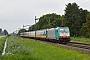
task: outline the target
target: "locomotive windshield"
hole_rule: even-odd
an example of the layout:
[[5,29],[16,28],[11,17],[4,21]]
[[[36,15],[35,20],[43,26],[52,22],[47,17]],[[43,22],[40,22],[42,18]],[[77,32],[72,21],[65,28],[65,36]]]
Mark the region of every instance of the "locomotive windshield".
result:
[[61,28],[60,29],[60,35],[63,36],[69,35],[69,29],[67,27],[63,27]]
[[63,28],[59,30],[61,31],[59,32],[68,32],[68,29]]

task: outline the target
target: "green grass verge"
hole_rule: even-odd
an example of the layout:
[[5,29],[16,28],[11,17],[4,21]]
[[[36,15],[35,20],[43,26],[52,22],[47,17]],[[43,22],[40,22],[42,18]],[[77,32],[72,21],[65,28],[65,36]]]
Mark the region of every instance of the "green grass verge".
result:
[[7,41],[7,46],[5,55],[1,57],[1,60],[37,60],[37,58],[33,58],[33,53],[34,55],[32,48],[31,48],[26,44],[25,46],[24,42],[27,40],[24,40],[24,39],[12,36],[10,36]]
[[2,37],[1,39],[0,37],[0,55],[2,55],[2,52],[4,47],[4,43],[6,39],[6,37]]
[[30,40],[17,37],[12,37],[12,36],[8,38],[8,42],[6,43],[8,43],[6,53],[4,56],[2,56],[1,60],[90,60],[90,56],[85,54],[80,53],[76,51],[70,50],[64,49],[66,48],[56,46],[52,46],[52,45],[41,42],[36,41],[34,40]]
[[90,44],[90,38],[78,37],[71,37],[71,42],[77,42],[81,43]]

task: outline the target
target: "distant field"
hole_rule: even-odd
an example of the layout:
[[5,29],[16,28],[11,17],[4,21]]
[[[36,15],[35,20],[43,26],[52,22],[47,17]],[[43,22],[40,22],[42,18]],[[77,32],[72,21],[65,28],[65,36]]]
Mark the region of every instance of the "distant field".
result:
[[78,37],[71,37],[71,42],[77,42],[81,43],[90,44],[90,38]]
[[62,47],[53,46],[49,44],[41,42],[38,41],[25,39],[17,37],[12,36],[10,37],[9,37],[7,41],[7,45],[6,54],[5,55],[0,57],[1,59],[2,60],[90,60],[90,55],[83,54],[76,51],[70,50],[68,50]]

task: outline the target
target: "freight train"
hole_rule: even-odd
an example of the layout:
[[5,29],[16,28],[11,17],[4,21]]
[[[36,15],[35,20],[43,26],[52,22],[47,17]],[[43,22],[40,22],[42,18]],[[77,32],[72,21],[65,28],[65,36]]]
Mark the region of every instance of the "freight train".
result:
[[[70,30],[69,30],[69,27],[57,27],[57,28],[50,28],[50,29],[37,30],[35,34],[35,31],[30,31],[30,32],[23,32],[23,33],[20,33],[20,35],[21,37],[29,37],[30,38],[42,39],[42,40],[55,41],[59,43],[68,43],[70,41]],[[36,34],[36,35],[35,35]]]

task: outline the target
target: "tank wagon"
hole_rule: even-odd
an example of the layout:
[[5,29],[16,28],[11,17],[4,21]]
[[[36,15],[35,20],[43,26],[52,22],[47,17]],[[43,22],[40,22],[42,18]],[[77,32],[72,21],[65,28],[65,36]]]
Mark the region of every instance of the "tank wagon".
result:
[[[36,39],[40,39],[44,40],[55,41],[61,43],[66,43],[70,41],[70,31],[68,27],[59,27],[55,28],[51,28],[49,29],[37,30],[36,33]],[[32,32],[26,32],[20,33],[20,36],[32,38],[35,38],[35,31],[30,31]]]

